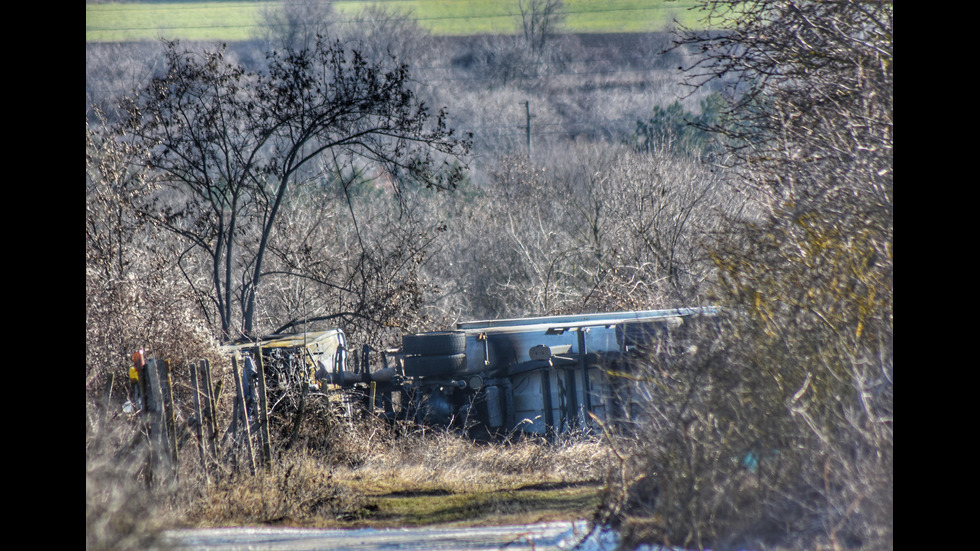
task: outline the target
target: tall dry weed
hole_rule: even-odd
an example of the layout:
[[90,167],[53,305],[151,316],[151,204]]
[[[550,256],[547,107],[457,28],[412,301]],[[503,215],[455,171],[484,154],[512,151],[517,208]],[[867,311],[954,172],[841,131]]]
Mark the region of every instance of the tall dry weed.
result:
[[243,471],[222,477],[215,481],[201,498],[190,504],[183,516],[186,522],[209,526],[271,524],[294,526],[317,526],[350,513],[359,507],[361,501],[334,478],[334,468],[300,451],[266,469],[261,469],[255,474]]
[[451,491],[465,491],[477,488],[512,487],[540,482],[572,482],[595,481],[601,479],[605,462],[605,448],[598,440],[582,438],[551,442],[535,437],[524,437],[492,442],[478,442],[457,431],[427,428],[410,423],[389,424],[374,417],[352,422],[339,423],[330,436],[335,439],[324,457],[344,472],[342,476],[381,481],[390,486],[439,488]]
[[86,550],[145,550],[158,548],[160,531],[169,521],[161,504],[166,501],[172,489],[166,485],[147,483],[146,471],[149,460],[143,438],[134,425],[124,422],[121,414],[109,412],[91,401],[87,404],[85,489],[86,495]]

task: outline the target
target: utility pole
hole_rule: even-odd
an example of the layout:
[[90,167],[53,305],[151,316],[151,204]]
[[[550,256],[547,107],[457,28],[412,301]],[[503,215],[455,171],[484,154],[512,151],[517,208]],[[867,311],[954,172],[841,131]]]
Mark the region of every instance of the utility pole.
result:
[[526,113],[526,139],[528,155],[530,160],[531,154],[531,125],[530,127],[531,115],[529,109],[529,100],[524,102]]

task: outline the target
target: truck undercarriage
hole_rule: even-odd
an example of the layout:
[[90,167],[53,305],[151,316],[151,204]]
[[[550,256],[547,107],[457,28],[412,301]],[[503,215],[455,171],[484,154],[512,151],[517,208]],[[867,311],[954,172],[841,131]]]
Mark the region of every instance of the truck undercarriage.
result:
[[[363,408],[393,420],[406,419],[429,425],[460,428],[475,437],[518,432],[547,435],[593,431],[607,423],[630,423],[635,397],[627,376],[640,361],[693,352],[688,337],[690,328],[702,319],[716,315],[713,308],[674,309],[464,322],[450,330],[404,335],[400,348],[377,351],[362,346],[358,361],[352,363],[346,338],[341,329],[267,337],[257,342],[229,348],[247,359],[245,372],[257,377],[259,359],[273,407],[293,388],[331,396],[344,404],[348,414]],[[246,385],[246,401],[255,384]]]

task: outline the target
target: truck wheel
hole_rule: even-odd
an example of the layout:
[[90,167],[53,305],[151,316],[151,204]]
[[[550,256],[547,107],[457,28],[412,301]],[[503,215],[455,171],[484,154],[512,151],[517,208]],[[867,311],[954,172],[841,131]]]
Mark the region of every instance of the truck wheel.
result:
[[406,355],[438,356],[445,356],[465,353],[465,333],[461,331],[440,331],[410,335],[404,335],[402,339],[403,350]]
[[442,355],[418,356],[408,356],[404,358],[405,375],[411,377],[426,377],[450,374],[465,367],[466,354]]

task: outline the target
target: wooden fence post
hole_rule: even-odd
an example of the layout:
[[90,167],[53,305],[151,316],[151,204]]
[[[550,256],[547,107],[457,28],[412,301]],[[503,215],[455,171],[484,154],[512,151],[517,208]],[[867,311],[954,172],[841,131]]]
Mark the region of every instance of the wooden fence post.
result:
[[150,393],[149,375],[150,369],[145,359],[142,364],[136,365],[138,379],[137,384],[141,400],[139,411],[139,417],[143,432],[148,435],[151,447],[151,452],[147,458],[144,479],[148,487],[152,485],[153,472],[152,449],[153,438],[152,425],[152,416],[151,412],[152,404],[152,397]]
[[150,371],[148,362],[144,362],[141,366],[138,367],[138,385],[142,400],[142,411],[145,417],[149,418],[148,414],[152,408],[152,397],[150,391],[151,386],[149,383],[149,373]]
[[271,467],[272,458],[270,438],[268,422],[268,409],[266,381],[261,347],[254,349],[258,370],[259,414],[260,423],[259,428],[260,439],[262,447],[262,455],[264,465],[267,469]]

